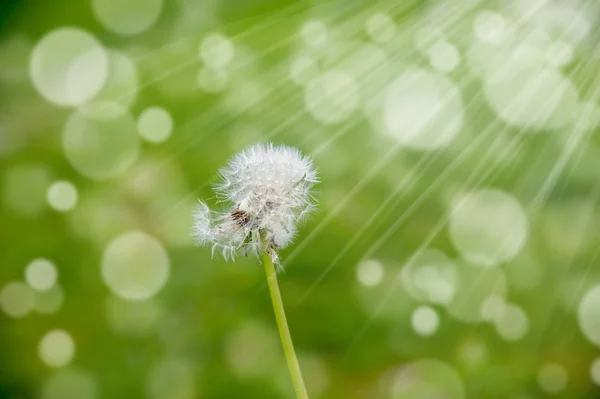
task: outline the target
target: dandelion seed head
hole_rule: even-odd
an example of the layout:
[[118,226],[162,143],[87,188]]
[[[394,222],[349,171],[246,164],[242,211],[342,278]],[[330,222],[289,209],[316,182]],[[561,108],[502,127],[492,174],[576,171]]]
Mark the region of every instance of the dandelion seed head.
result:
[[226,260],[235,258],[236,254],[249,255],[259,255],[262,250],[267,250],[275,263],[280,263],[276,251],[289,245],[296,234],[297,224],[305,219],[314,209],[316,204],[311,194],[311,188],[318,180],[316,171],[311,160],[292,147],[269,144],[253,146],[234,155],[227,165],[219,171],[219,180],[215,188],[218,201],[226,206],[224,211],[212,211],[204,202],[200,203],[194,215],[193,237],[198,245],[212,245],[213,254],[219,249]]

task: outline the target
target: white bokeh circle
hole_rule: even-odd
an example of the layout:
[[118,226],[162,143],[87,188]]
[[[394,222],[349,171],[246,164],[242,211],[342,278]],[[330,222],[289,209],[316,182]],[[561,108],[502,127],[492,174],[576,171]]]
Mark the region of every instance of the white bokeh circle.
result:
[[436,311],[432,307],[428,306],[421,306],[415,310],[411,316],[411,323],[413,331],[419,335],[427,337],[435,334],[438,329],[439,325],[439,317]]
[[496,330],[499,336],[506,341],[516,341],[525,337],[529,330],[529,318],[523,309],[515,305],[510,304],[505,307],[499,316],[495,321]]
[[45,194],[52,180],[50,172],[47,166],[43,164],[33,163],[22,163],[11,166],[7,166],[3,171],[2,194],[2,199],[5,206],[9,209],[30,217],[34,217],[40,214],[45,208],[47,204]]
[[71,210],[76,205],[78,198],[78,193],[76,187],[71,182],[62,180],[53,183],[49,188],[47,194],[47,199],[50,206],[57,211],[64,212]]
[[131,302],[111,295],[107,300],[106,305],[106,318],[109,325],[116,332],[129,335],[140,336],[151,333],[155,331],[164,313],[160,303],[151,299],[142,301]]
[[482,319],[483,319],[489,322],[499,322],[502,318],[506,309],[507,305],[503,297],[495,295],[490,295],[482,302],[480,310]]
[[357,267],[356,273],[356,277],[359,283],[367,287],[370,287],[378,285],[384,277],[384,269],[382,265],[379,261],[372,259],[367,259],[360,262]]
[[198,73],[197,78],[198,87],[205,91],[209,93],[218,93],[224,91],[227,87],[229,83],[229,75],[227,71],[223,69],[216,69],[208,66],[204,66]]
[[151,107],[144,110],[138,119],[137,125],[137,129],[142,138],[143,138],[147,141],[154,143],[159,143],[165,141],[170,135],[173,128],[173,121],[171,115],[164,108],[158,107]]
[[393,399],[416,399],[433,398],[456,399],[463,399],[466,397],[464,385],[457,370],[449,364],[436,359],[423,359],[402,365],[394,374],[391,380],[388,398]]
[[550,44],[550,46],[546,49],[545,56],[546,62],[551,66],[559,68],[564,67],[571,63],[573,59],[575,54],[575,50],[573,46],[565,42],[557,41]]
[[444,73],[450,72],[457,68],[460,62],[460,54],[456,46],[445,40],[438,41],[428,48],[427,53],[431,66],[438,71]]
[[96,381],[92,374],[82,370],[69,368],[59,370],[45,382],[41,390],[41,399],[94,399],[98,398],[98,389]]
[[357,107],[359,102],[359,93],[354,79],[348,74],[341,71],[333,70],[329,70],[312,78],[305,88],[305,102],[308,109],[314,118],[326,124],[337,124],[347,119]]
[[412,148],[420,150],[432,150],[448,145],[458,134],[463,124],[464,114],[463,102],[459,89],[448,79],[435,73],[422,69],[411,68],[407,70],[391,83],[384,100],[382,117],[385,132],[400,143]]
[[167,282],[169,275],[169,257],[161,242],[146,233],[138,231],[130,231],[115,238],[105,248],[102,260],[101,270],[104,281],[114,294],[123,299],[135,301],[148,299],[158,293]]
[[512,30],[509,22],[501,13],[490,11],[484,11],[476,15],[473,26],[473,30],[476,37],[479,41],[496,45],[501,45],[506,43],[511,36]]
[[114,50],[108,50],[109,68],[109,74],[106,82],[103,88],[91,101],[81,105],[77,109],[84,115],[96,118],[114,118],[126,112],[135,101],[139,90],[139,76],[136,62],[126,54],[122,52]]
[[577,318],[580,329],[589,342],[593,343],[595,346],[600,347],[600,323],[597,321],[600,320],[600,285],[596,285],[585,293],[578,307]]
[[6,284],[0,292],[0,306],[7,315],[14,318],[21,318],[29,314],[33,307],[35,299],[34,292],[27,284],[19,281],[14,281]]
[[520,1],[521,8],[519,17],[527,18],[532,28],[548,32],[554,36],[562,38],[573,44],[579,44],[587,38],[593,30],[593,23],[590,19],[592,14],[586,13],[585,7],[581,6],[586,3],[572,2],[556,2],[546,1],[542,2],[543,7],[538,6],[540,2],[526,1]]
[[239,378],[262,378],[271,376],[279,363],[277,358],[273,353],[278,347],[278,340],[276,334],[271,327],[252,320],[246,320],[244,323],[226,338],[224,352],[226,365],[233,375]]
[[600,386],[600,357],[596,358],[590,365],[590,376],[592,381],[595,385]]
[[119,175],[132,165],[138,157],[140,144],[135,122],[128,112],[121,112],[115,118],[93,117],[84,115],[79,112],[73,112],[69,118],[64,128],[62,139],[62,145],[68,160],[77,171],[86,177],[98,180],[103,180]]
[[31,261],[26,267],[25,274],[25,278],[30,287],[38,291],[46,291],[53,287],[56,283],[58,274],[55,265],[47,259],[42,258],[38,258]]
[[204,38],[200,46],[200,59],[208,66],[215,69],[221,69],[227,67],[231,62],[235,54],[235,48],[232,41],[224,35],[219,33],[212,33]]
[[456,293],[458,280],[457,271],[453,262],[443,253],[437,250],[429,249],[413,256],[403,267],[400,276],[403,284],[409,295],[418,300],[437,304],[446,305],[452,301]]
[[518,254],[527,241],[528,231],[528,222],[526,214],[518,200],[508,193],[495,189],[483,189],[465,193],[456,197],[450,206],[449,223],[450,238],[462,257],[472,263],[484,267],[493,267],[512,259]]
[[537,376],[539,387],[540,385],[541,390],[549,394],[558,394],[564,390],[568,382],[568,376],[564,367],[557,363],[549,363],[542,366],[539,371]]
[[329,34],[326,24],[322,21],[317,19],[309,19],[303,23],[299,31],[300,36],[307,45],[312,48],[317,49],[324,47],[327,42],[328,42]]
[[509,46],[498,46],[488,43],[482,43],[474,39],[472,39],[469,43],[465,53],[465,60],[471,72],[478,77],[487,78],[493,78],[497,75],[498,71],[502,69],[504,65],[511,61],[513,54],[513,49]]
[[163,7],[163,0],[129,0],[125,1],[117,0],[92,0],[92,9],[97,19],[109,30],[114,33],[127,36],[139,34],[149,29],[157,20]]
[[47,100],[60,106],[76,106],[91,100],[105,85],[109,72],[109,61],[106,52],[98,41],[90,34],[82,29],[71,27],[63,27],[50,32],[43,37],[36,45],[30,57],[29,71],[32,82],[37,91]]
[[512,62],[505,62],[502,68],[497,70],[486,78],[484,88],[485,98],[498,117],[511,126],[531,130],[549,130],[558,129],[570,122],[578,104],[578,93],[571,81],[555,68],[540,66],[523,61],[521,56],[514,54]]
[[302,86],[306,84],[319,73],[319,67],[318,62],[316,58],[310,54],[306,53],[297,55],[290,63],[290,76],[293,82],[297,84]]
[[595,129],[600,126],[600,105],[594,102],[588,101],[584,102],[580,102],[579,106],[574,115],[574,122],[577,128],[586,131],[590,131]]
[[52,287],[45,291],[36,291],[34,294],[34,301],[33,310],[41,314],[50,314],[54,313],[58,311],[62,305],[64,301],[64,294],[62,289],[59,284],[54,284]]
[[365,23],[365,31],[372,40],[377,43],[387,43],[391,41],[396,34],[397,29],[394,20],[387,14],[380,12],[376,12],[369,17]]
[[458,274],[458,280],[456,292],[454,298],[447,308],[450,315],[456,319],[466,323],[476,323],[480,322],[484,319],[482,315],[482,307],[487,303],[490,296],[494,296],[504,298],[506,294],[507,282],[503,271],[499,268],[482,268],[478,266],[474,266],[462,261],[455,261]]
[[147,399],[162,399],[166,398],[177,399],[193,399],[198,397],[197,383],[195,379],[196,370],[193,364],[188,360],[184,358],[168,358],[150,368],[146,384]]
[[47,365],[51,367],[63,367],[70,363],[75,354],[75,344],[71,336],[65,330],[56,329],[49,332],[43,336],[38,345],[38,352],[41,360]]

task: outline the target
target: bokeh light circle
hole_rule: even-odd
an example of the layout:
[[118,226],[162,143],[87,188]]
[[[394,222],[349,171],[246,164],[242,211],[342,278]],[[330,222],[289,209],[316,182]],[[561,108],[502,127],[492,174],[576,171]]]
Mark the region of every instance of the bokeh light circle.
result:
[[455,297],[448,306],[448,311],[450,315],[456,319],[466,323],[476,323],[484,320],[481,312],[483,304],[487,301],[490,296],[505,297],[507,284],[503,271],[499,268],[482,268],[478,266],[474,266],[462,261],[456,261],[455,264],[457,268],[458,279],[456,293]]
[[[331,385],[331,373],[327,363],[321,358],[313,354],[299,353],[298,359],[303,376],[307,382],[307,392],[310,398],[325,398],[324,394],[327,392]],[[273,378],[279,394],[280,398],[290,398],[296,396],[292,384],[290,384],[290,377],[287,368],[283,367],[277,369]]]
[[26,316],[32,309],[34,305],[34,292],[27,284],[17,281],[10,282],[5,285],[0,292],[0,305],[3,311],[9,316],[15,318],[20,318]]
[[2,192],[3,199],[8,208],[30,217],[36,216],[46,207],[47,203],[45,194],[52,180],[48,170],[43,164],[30,164],[26,163],[13,166],[4,170],[4,177],[2,187]]
[[4,39],[0,43],[0,57],[3,61],[0,70],[0,82],[13,86],[13,85],[26,83],[29,78],[26,66],[34,44],[32,40],[23,32],[15,33],[4,35]]
[[321,48],[327,43],[329,35],[327,27],[323,21],[316,19],[308,19],[300,28],[300,35],[304,42],[310,47],[317,49]]
[[418,29],[414,34],[414,43],[417,49],[422,52],[426,52],[426,51],[431,45],[440,40],[445,40],[446,34],[440,26],[435,26],[430,23],[425,23],[420,25]]
[[235,49],[232,41],[227,37],[219,33],[212,33],[204,38],[200,47],[200,58],[206,65],[215,69],[221,69],[227,67],[231,62],[235,54]]
[[485,11],[476,15],[473,27],[474,33],[478,40],[485,43],[490,43],[496,45],[504,44],[510,36],[511,31],[509,23],[503,15],[497,12]]
[[112,296],[107,300],[106,307],[106,315],[108,323],[113,330],[120,333],[140,336],[154,331],[163,313],[162,309],[159,304],[151,299],[142,301],[131,302]]
[[401,278],[404,286],[408,293],[415,299],[443,305],[449,304],[453,299],[456,293],[458,280],[456,268],[453,262],[443,253],[439,251],[430,249],[415,255],[406,263],[401,272]]
[[358,265],[356,273],[357,280],[363,285],[368,287],[376,285],[380,283],[384,276],[384,271],[383,267],[379,261],[372,259],[366,259],[368,260],[361,261]]
[[36,291],[34,295],[35,296],[34,301],[33,310],[41,314],[50,314],[54,313],[58,311],[62,305],[64,300],[64,294],[62,289],[57,283],[49,289],[45,291]]
[[365,31],[372,40],[377,43],[386,43],[391,41],[396,34],[396,25],[392,18],[387,14],[380,12],[376,12],[368,18],[365,24]]
[[60,370],[55,374],[43,385],[41,393],[41,399],[94,399],[98,397],[97,392],[98,390],[96,381],[90,373],[81,370],[68,368]]
[[278,359],[275,355],[278,345],[277,337],[271,328],[261,323],[253,321],[246,321],[243,325],[229,336],[226,343],[225,360],[227,365],[233,374],[240,378],[257,378],[269,376],[277,369]]
[[137,124],[137,129],[140,135],[146,140],[153,143],[157,143],[165,141],[170,136],[173,126],[173,121],[168,111],[160,107],[151,107],[146,109],[145,109],[139,117]]
[[308,83],[312,79],[319,73],[319,69],[318,62],[315,57],[309,54],[300,54],[294,58],[291,62],[290,67],[290,76],[294,83],[302,86]]
[[53,183],[49,188],[47,194],[47,199],[50,206],[57,211],[64,212],[71,210],[76,205],[78,198],[78,193],[76,187],[71,182],[62,180]]
[[49,332],[43,336],[39,344],[38,349],[39,355],[42,361],[47,365],[51,367],[63,367],[70,363],[75,354],[75,344],[71,336],[64,330],[57,329]]
[[197,79],[198,86],[203,90],[209,93],[216,93],[221,92],[226,89],[229,83],[229,76],[226,70],[221,69],[217,69],[210,67],[205,66],[198,72]]
[[505,302],[503,297],[495,295],[489,295],[481,304],[481,317],[485,320],[491,322],[498,322],[502,317],[506,309],[507,304]]
[[109,63],[107,55],[99,42],[90,34],[78,28],[67,27],[57,29],[48,33],[36,45],[31,55],[29,67],[29,72],[34,86],[45,99],[60,106],[74,106],[82,104],[92,99],[103,87],[107,79],[109,71]]
[[496,330],[500,337],[506,341],[516,341],[522,339],[527,333],[529,329],[529,318],[523,309],[515,305],[507,305],[495,320]]
[[381,107],[385,96],[385,89],[388,85],[390,79],[394,76],[395,68],[384,50],[375,44],[358,42],[349,50],[344,51],[343,55],[335,55],[342,58],[337,67],[352,76],[358,89],[360,100],[360,106],[364,114],[376,128],[381,125],[380,118]]
[[600,357],[595,359],[594,360],[590,366],[590,376],[593,383],[599,386],[600,386]]
[[575,50],[570,44],[560,41],[556,41],[551,44],[548,48],[545,53],[545,57],[548,64],[554,67],[558,67],[559,68],[564,67],[571,63],[574,57]]
[[450,206],[449,224],[450,238],[463,258],[476,265],[484,267],[493,267],[514,258],[525,244],[528,233],[528,223],[526,214],[518,200],[508,193],[495,189],[483,189],[465,193],[456,197]]
[[542,366],[539,371],[537,377],[540,389],[549,394],[557,394],[563,391],[567,385],[568,379],[567,373],[563,366],[557,363],[549,363]]
[[578,324],[584,336],[592,343],[598,347],[600,347],[600,323],[597,321],[600,320],[600,285],[596,285],[585,293],[579,305],[577,313]]
[[414,310],[411,316],[411,324],[413,329],[418,335],[423,336],[430,336],[434,334],[437,330],[439,326],[439,317],[436,311],[432,307],[428,306],[422,306]]
[[195,378],[195,368],[187,359],[171,358],[163,361],[152,367],[149,373],[146,388],[149,399],[162,399],[166,398],[175,399],[194,399],[198,397]]
[[375,285],[356,284],[355,291],[358,300],[366,312],[375,318],[389,321],[396,320],[403,315],[408,316],[415,306],[415,303],[399,281],[400,277],[397,265],[383,265],[382,279]]
[[101,91],[89,102],[81,105],[77,109],[84,115],[96,118],[113,118],[126,113],[128,109],[135,101],[137,97],[139,86],[139,76],[136,63],[125,53],[113,50],[108,50],[109,66],[109,73],[107,81]]
[[[573,44],[579,44],[589,36],[593,28],[593,23],[590,19],[590,14],[586,14],[584,7],[580,6],[586,3],[575,2],[527,1],[515,1],[520,7],[520,14],[516,17],[527,18],[534,29],[545,31],[553,36],[562,38]],[[540,2],[544,7],[540,7]]]
[[326,124],[336,124],[341,122],[348,118],[358,106],[359,98],[358,89],[353,78],[348,74],[341,71],[334,70],[330,70],[317,76],[308,83],[305,89],[305,100],[307,108],[314,118]]
[[600,105],[594,102],[582,102],[576,111],[574,120],[577,128],[586,131],[590,131],[595,129],[600,126]]
[[386,95],[383,107],[383,115],[384,131],[399,142],[409,147],[421,150],[431,150],[442,147],[450,143],[459,132],[463,124],[464,112],[462,100],[460,92],[451,81],[440,75],[421,69],[409,69],[391,83]]
[[449,42],[441,40],[430,46],[427,52],[431,66],[435,69],[441,72],[446,73],[450,72],[457,68],[460,62],[460,54],[457,48]]
[[128,113],[124,112],[114,118],[102,118],[86,116],[79,112],[74,112],[69,118],[63,131],[62,144],[68,160],[77,171],[87,177],[98,180],[104,180],[119,175],[134,163],[138,156],[140,144],[135,122]]
[[473,370],[481,369],[489,360],[489,351],[484,341],[478,338],[468,338],[459,345],[457,354],[458,360],[462,366],[468,369]]
[[485,79],[484,94],[489,104],[499,117],[511,126],[532,130],[555,129],[561,128],[571,120],[573,112],[578,104],[578,94],[572,83],[557,69],[534,65],[529,65],[520,55],[514,54],[512,62],[505,62],[502,68],[498,69]]
[[169,276],[169,258],[162,244],[155,238],[143,232],[131,231],[115,238],[105,248],[102,260],[102,276],[104,281],[114,294],[126,300],[145,300],[155,295],[166,283]]
[[161,12],[163,5],[163,0],[129,0],[125,1],[115,0],[92,0],[92,9],[96,17],[107,29],[116,34],[129,36],[139,34],[149,29],[157,20]]
[[465,388],[458,372],[450,365],[436,359],[422,359],[402,366],[395,372],[391,385],[389,398],[394,399],[419,399],[430,398],[461,399],[465,399]]
[[504,65],[508,63],[513,55],[513,49],[508,46],[498,46],[488,43],[482,43],[474,39],[469,42],[465,55],[465,60],[471,72],[475,75],[484,78],[494,78],[498,73],[497,71],[502,69]]
[[44,291],[48,290],[54,286],[56,282],[58,274],[55,265],[47,259],[39,258],[31,261],[27,266],[25,272],[25,278],[30,287],[38,291]]

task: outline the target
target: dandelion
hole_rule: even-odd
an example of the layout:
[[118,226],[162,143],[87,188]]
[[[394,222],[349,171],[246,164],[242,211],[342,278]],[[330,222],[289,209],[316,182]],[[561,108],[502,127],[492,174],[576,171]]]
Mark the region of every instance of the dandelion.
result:
[[220,170],[220,178],[215,190],[219,202],[226,208],[222,211],[214,211],[201,201],[194,215],[193,235],[198,245],[211,245],[213,257],[216,251],[221,251],[224,258],[234,260],[237,255],[247,255],[262,256],[274,310],[284,351],[296,393],[298,398],[308,398],[287,324],[277,280],[274,265],[281,267],[278,251],[291,243],[297,232],[297,225],[304,220],[316,206],[310,191],[313,185],[318,181],[316,171],[311,160],[292,147],[267,144],[253,146],[235,155],[229,162],[228,166]]
[[273,263],[280,264],[277,251],[289,245],[296,234],[297,224],[305,219],[315,206],[309,189],[317,182],[316,172],[310,160],[294,148],[283,146],[276,147],[271,144],[256,145],[237,154],[231,159],[227,167],[220,170],[220,180],[215,189],[219,202],[225,203],[227,207],[223,212],[212,211],[205,203],[201,202],[194,216],[195,221],[193,234],[198,245],[212,244],[213,256],[216,250],[221,250],[224,258],[233,260],[237,254],[259,256],[264,250],[269,254]]

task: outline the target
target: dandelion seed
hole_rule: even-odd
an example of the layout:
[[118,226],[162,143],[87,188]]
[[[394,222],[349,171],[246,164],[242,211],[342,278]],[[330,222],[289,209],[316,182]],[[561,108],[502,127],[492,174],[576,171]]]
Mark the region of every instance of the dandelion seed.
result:
[[220,203],[224,203],[227,210],[219,212],[211,210],[205,203],[201,201],[194,215],[194,224],[193,235],[198,245],[211,245],[213,254],[220,249],[224,258],[234,260],[236,255],[260,255],[262,251],[267,251],[274,263],[280,265],[277,252],[291,243],[297,232],[297,225],[305,219],[316,206],[310,191],[312,187],[318,180],[311,160],[292,147],[258,144],[238,153],[230,160],[228,166],[219,171],[220,182],[214,188]]

